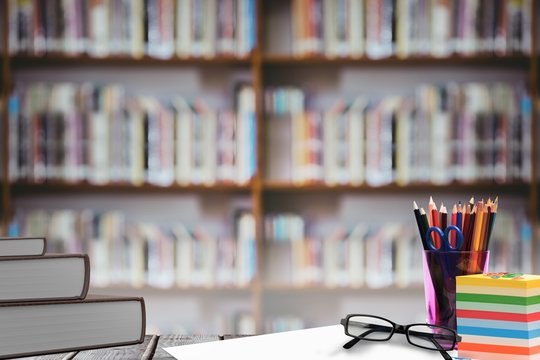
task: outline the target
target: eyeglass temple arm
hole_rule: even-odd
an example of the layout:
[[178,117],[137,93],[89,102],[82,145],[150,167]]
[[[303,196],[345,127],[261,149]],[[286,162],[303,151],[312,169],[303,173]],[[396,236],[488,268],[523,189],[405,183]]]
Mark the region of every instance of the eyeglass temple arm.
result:
[[362,339],[358,337],[355,337],[353,338],[345,344],[344,343],[343,348],[348,349],[352,348],[355,345]]
[[439,351],[442,356],[445,360],[452,360],[452,357],[441,347],[439,343],[432,338],[429,338],[429,339]]
[[385,326],[382,325],[366,324],[358,322],[351,322],[348,324],[363,324],[364,326],[371,327],[369,330],[355,337],[345,344],[344,343],[343,348],[348,349],[352,348],[355,345],[366,336],[376,331],[379,331],[384,330],[388,332],[392,332],[392,328]]

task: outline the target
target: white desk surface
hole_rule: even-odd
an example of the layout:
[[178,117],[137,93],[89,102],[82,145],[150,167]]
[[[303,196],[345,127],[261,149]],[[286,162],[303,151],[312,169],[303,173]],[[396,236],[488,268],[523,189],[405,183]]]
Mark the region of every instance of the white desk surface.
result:
[[389,341],[381,342],[375,342],[361,341],[352,348],[347,350],[341,347],[352,338],[345,335],[342,325],[333,325],[324,327],[232,339],[228,340],[165,348],[165,350],[178,360],[215,359],[247,360],[260,359],[284,360],[289,359],[308,359],[312,360],[323,359],[337,359],[366,360],[370,359],[431,360],[443,359],[439,351],[431,351],[418,348],[407,343],[405,335],[395,334]]

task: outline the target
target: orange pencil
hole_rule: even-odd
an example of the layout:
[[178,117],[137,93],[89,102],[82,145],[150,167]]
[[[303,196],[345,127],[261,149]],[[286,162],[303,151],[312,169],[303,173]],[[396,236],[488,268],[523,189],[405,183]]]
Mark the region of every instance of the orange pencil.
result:
[[481,234],[482,230],[484,213],[483,210],[483,202],[478,202],[476,208],[477,209],[476,222],[474,225],[473,239],[474,251],[478,251],[480,250],[481,242]]
[[487,205],[483,205],[482,228],[481,226],[481,230],[480,237],[479,251],[481,251],[485,250],[486,241],[485,240],[487,233],[487,227],[489,219],[488,218],[489,214],[487,209]]

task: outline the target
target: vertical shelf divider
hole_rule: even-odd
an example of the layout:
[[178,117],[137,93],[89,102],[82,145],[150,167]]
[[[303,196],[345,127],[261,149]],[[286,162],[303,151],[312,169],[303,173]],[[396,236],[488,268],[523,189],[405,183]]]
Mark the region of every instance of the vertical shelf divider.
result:
[[537,1],[532,1],[532,7],[531,11],[532,15],[531,33],[531,49],[529,71],[529,86],[531,94],[532,111],[531,146],[531,178],[530,185],[529,206],[533,238],[532,243],[532,269],[535,274],[540,272],[540,265],[537,260],[538,252],[540,248],[537,226],[539,222],[538,215],[538,173],[537,175],[539,158],[538,149],[538,140],[536,140],[536,135],[539,129],[538,120],[538,110],[537,106],[538,94],[538,58],[537,54],[538,28],[538,22],[535,15],[538,10]]
[[263,171],[263,153],[264,149],[262,141],[263,135],[262,127],[263,125],[263,91],[262,68],[262,27],[262,0],[255,0],[256,12],[256,46],[252,54],[251,70],[253,81],[253,87],[255,94],[256,141],[256,170],[254,178],[252,182],[251,193],[256,232],[256,261],[257,267],[253,287],[252,301],[253,307],[253,313],[257,334],[263,333],[263,325],[264,321],[262,307],[262,283],[264,254],[263,251],[263,227],[264,219],[262,195]]
[[12,213],[10,197],[9,170],[9,154],[8,135],[9,129],[8,122],[8,108],[9,90],[11,86],[9,47],[9,6],[8,1],[2,1],[1,9],[3,14],[3,37],[1,41],[3,46],[2,57],[2,83],[0,91],[2,98],[2,105],[0,117],[2,119],[1,124],[2,127],[0,137],[2,149],[2,157],[1,162],[3,178],[1,180],[1,198],[0,225],[2,225],[7,236],[7,229],[9,222],[9,215]]

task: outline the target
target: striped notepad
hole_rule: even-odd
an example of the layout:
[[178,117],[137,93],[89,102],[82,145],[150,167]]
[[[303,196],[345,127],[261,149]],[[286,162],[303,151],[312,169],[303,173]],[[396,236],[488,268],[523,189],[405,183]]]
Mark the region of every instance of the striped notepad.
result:
[[496,360],[511,359],[540,360],[540,276],[508,273],[489,273],[473,275],[461,276],[456,277],[456,307],[457,329],[462,338],[462,342],[458,346],[460,356],[478,359],[492,359]]

